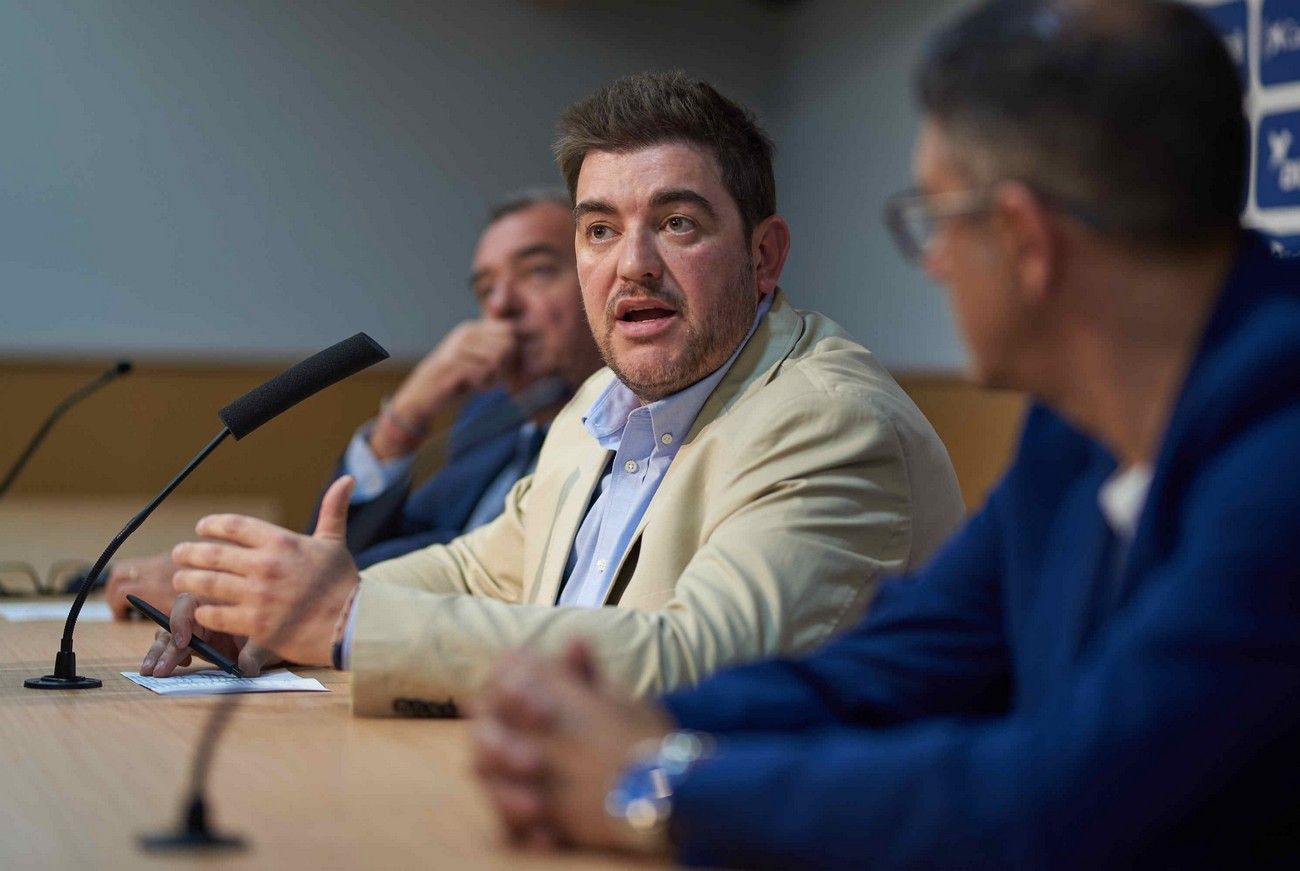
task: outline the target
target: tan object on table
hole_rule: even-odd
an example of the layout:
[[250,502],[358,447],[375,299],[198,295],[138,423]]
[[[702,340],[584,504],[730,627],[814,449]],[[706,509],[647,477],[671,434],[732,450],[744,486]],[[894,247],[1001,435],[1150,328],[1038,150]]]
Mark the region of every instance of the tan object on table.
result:
[[[221,868],[273,868],[435,867],[451,869],[606,868],[649,866],[614,856],[568,853],[543,856],[509,849],[471,772],[465,721],[352,718],[348,707],[350,676],[330,670],[294,668],[294,672],[320,679],[332,692],[245,695],[215,754],[208,790],[209,808],[216,830],[245,837],[249,849],[216,857]],[[153,627],[134,623],[80,625],[75,633],[79,672],[105,681],[102,689],[78,691],[25,690],[22,679],[50,671],[62,626],[56,623],[7,623],[0,619],[0,868],[125,868],[212,865],[214,856],[142,853],[136,837],[176,826],[198,735],[218,697],[160,697],[120,676],[120,672],[137,670]]]

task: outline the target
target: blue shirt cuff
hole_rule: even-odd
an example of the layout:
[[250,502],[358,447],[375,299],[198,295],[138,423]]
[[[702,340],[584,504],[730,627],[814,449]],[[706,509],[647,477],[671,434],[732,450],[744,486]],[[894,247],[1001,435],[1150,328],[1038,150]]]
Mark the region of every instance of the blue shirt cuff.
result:
[[352,605],[342,639],[342,647],[339,659],[339,666],[341,670],[350,670],[352,644],[362,591],[358,590],[356,595],[353,599]]
[[415,457],[414,453],[383,461],[378,458],[368,444],[368,438],[374,426],[373,421],[362,426],[353,436],[344,455],[343,472],[354,477],[356,484],[350,502],[355,504],[372,500],[399,481],[409,470]]

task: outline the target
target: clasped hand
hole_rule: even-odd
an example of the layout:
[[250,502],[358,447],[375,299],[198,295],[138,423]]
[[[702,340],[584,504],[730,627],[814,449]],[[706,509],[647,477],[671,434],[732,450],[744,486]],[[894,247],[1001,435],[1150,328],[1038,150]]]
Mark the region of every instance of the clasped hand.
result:
[[371,448],[382,461],[411,453],[418,446],[421,433],[425,432],[435,417],[446,410],[449,404],[476,390],[482,390],[510,376],[517,368],[519,344],[515,326],[507,320],[484,318],[459,324],[413,369],[392,397],[389,409],[404,426],[396,431],[380,426],[371,431],[369,438]]
[[630,831],[605,813],[605,797],[639,747],[656,742],[673,729],[673,721],[661,707],[634,699],[599,673],[591,648],[581,641],[572,642],[562,660],[549,660],[523,649],[504,655],[473,705],[472,736],[475,770],[513,843],[541,850],[569,844],[611,849],[640,849]]
[[471,392],[484,390],[508,376],[517,365],[519,344],[516,327],[509,321],[485,318],[460,323],[419,363],[394,394],[393,405],[398,411],[416,421],[426,422],[450,402]]
[[139,670],[142,675],[164,676],[190,661],[188,646],[193,632],[229,655],[237,655],[240,669],[254,676],[270,661],[286,660],[306,665],[329,666],[335,631],[351,592],[359,582],[358,572],[345,545],[347,507],[354,483],[351,476],[336,479],[323,497],[318,523],[312,536],[298,534],[261,520],[240,515],[211,515],[200,519],[195,530],[206,541],[177,544],[170,555],[178,568],[173,577],[173,587],[180,593],[171,615],[172,632],[159,631]]

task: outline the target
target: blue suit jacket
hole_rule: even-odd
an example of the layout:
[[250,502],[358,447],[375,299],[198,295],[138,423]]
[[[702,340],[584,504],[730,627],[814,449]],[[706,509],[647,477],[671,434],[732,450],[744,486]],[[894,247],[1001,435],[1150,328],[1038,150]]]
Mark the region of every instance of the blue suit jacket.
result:
[[520,418],[505,391],[498,389],[474,396],[465,406],[452,426],[447,459],[439,471],[412,492],[410,478],[401,480],[371,500],[350,505],[348,523],[348,544],[359,569],[437,543],[447,542],[461,534],[473,510],[488,487],[515,455]]
[[861,626],[803,661],[774,661],[726,672],[664,701],[682,725],[725,734],[719,755],[691,770],[678,791],[674,820],[683,859],[701,864],[779,867],[1193,867],[1286,861],[1296,868],[1300,824],[1300,268],[1271,258],[1260,239],[1248,235],[1172,414],[1125,570],[1115,577],[1096,493],[1116,464],[1104,448],[1041,406],[1030,411],[1016,460],[985,506],[919,574],[887,583]]

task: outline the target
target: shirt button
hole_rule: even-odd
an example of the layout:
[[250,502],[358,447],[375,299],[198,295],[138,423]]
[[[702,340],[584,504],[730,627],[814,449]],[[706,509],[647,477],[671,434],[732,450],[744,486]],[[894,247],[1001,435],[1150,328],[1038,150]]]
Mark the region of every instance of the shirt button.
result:
[[596,560],[596,566],[599,572],[603,572],[607,569],[607,562],[604,558]]
[[636,461],[632,460],[628,460],[624,465],[625,470],[629,473],[633,473],[637,471],[638,465]]
[[673,441],[673,437],[670,433],[666,433],[661,436],[661,443],[665,445],[670,445]]

